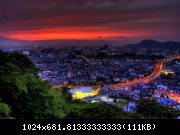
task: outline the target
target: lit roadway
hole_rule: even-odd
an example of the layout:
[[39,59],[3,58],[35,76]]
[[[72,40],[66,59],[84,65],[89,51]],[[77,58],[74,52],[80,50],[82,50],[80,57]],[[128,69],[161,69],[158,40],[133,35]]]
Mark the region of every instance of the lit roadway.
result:
[[134,79],[134,80],[127,82],[123,82],[122,84],[122,82],[115,84],[109,85],[109,87],[113,90],[117,90],[121,88],[131,87],[132,86],[142,83],[147,83],[158,77],[161,73],[161,71],[163,67],[163,61],[160,61],[156,63],[153,70],[151,74],[142,78],[138,79]]
[[[131,81],[126,82],[122,82],[115,84],[108,85],[108,87],[109,87],[113,90],[117,90],[123,88],[129,87],[140,84],[141,83],[147,83],[152,81],[158,77],[159,75],[160,77],[161,71],[162,71],[164,62],[167,60],[168,62],[168,59],[166,59],[164,60],[160,60],[156,63],[152,72],[153,73],[151,73],[147,76],[137,79],[135,79]],[[180,55],[177,56],[173,57],[172,56],[169,60],[176,59],[174,58],[180,59]],[[54,85],[54,87],[60,87],[63,85]],[[86,58],[85,60],[89,63],[89,62]]]
[[[142,78],[138,79],[134,79],[134,80],[127,82],[123,82],[122,84],[122,82],[115,84],[107,85],[113,90],[117,90],[121,88],[131,87],[132,86],[137,85],[141,83],[147,83],[155,79],[159,76],[160,76],[161,72],[163,68],[163,63],[164,65],[165,60],[159,60],[155,65],[153,70],[151,74]],[[175,59],[180,59],[180,55],[179,55],[177,56],[176,56],[172,58],[171,59],[171,60],[177,58]]]
[[[115,91],[116,90],[120,90],[118,89],[129,87],[143,83],[147,83],[152,81],[158,77],[158,75],[159,77],[163,68],[164,63],[171,60],[176,58],[179,59],[180,59],[180,55],[179,55],[174,57],[170,57],[168,58],[163,60],[159,60],[154,66],[154,68],[152,72],[147,76],[143,77],[139,79],[135,79],[131,81],[125,82],[122,83],[122,82],[115,84],[108,85],[108,87]],[[178,103],[180,103],[180,94],[175,93],[171,92],[168,94],[169,98],[170,98],[177,102]],[[57,87],[59,88],[63,85],[55,85],[54,88],[58,88]],[[86,59],[85,59],[86,61],[88,60]],[[99,87],[101,86],[96,86]]]

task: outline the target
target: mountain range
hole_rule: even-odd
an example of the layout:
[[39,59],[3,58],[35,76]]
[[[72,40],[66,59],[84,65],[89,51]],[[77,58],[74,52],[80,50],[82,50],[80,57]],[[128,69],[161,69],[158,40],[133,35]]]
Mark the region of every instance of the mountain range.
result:
[[170,41],[165,42],[161,42],[153,40],[142,40],[142,41],[136,44],[129,44],[123,47],[128,48],[142,48],[151,49],[155,48],[168,49],[180,49],[180,42]]

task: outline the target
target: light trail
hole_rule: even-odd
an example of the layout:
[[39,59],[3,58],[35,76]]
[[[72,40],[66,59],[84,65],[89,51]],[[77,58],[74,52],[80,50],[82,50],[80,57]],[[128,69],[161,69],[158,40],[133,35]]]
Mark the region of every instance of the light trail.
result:
[[[119,89],[133,86],[137,85],[141,83],[146,83],[150,82],[155,79],[159,76],[160,76],[161,72],[162,71],[165,60],[160,60],[155,64],[154,69],[151,74],[145,77],[135,80],[133,80],[129,82],[123,82],[122,84],[122,82],[115,84],[108,85],[109,88],[113,90],[119,90]],[[171,61],[173,59],[180,59],[180,55],[176,55],[178,56],[174,56],[172,59],[171,57]]]
[[153,80],[158,77],[161,73],[161,71],[163,67],[163,61],[159,61],[161,62],[156,63],[154,69],[151,74],[145,77],[139,79],[133,80],[129,82],[125,82],[121,83],[121,82],[116,84],[108,85],[108,87],[109,87],[113,90],[117,90],[121,88],[131,87],[132,86],[137,85],[141,83],[147,83]]
[[[119,89],[133,86],[143,83],[148,83],[152,81],[158,77],[159,77],[163,68],[163,66],[166,61],[166,59],[162,60],[159,60],[155,65],[153,70],[151,74],[142,78],[133,80],[128,82],[121,83],[120,81],[120,83],[108,85],[109,88],[113,91],[119,90]],[[174,93],[175,92],[172,92],[168,93],[169,98],[170,98],[177,102],[178,103],[180,103],[180,94]],[[176,57],[171,58],[171,60],[174,59],[180,59],[180,55],[178,56],[174,56]],[[54,85],[54,88],[59,88],[63,85]],[[101,87],[99,86],[95,86],[99,88]],[[74,88],[77,86],[73,86]],[[87,58],[86,60],[88,60]],[[81,87],[80,85],[79,87]]]
[[[159,60],[155,65],[153,70],[151,74],[142,78],[133,80],[128,82],[121,82],[116,84],[106,85],[113,90],[119,90],[119,89],[133,86],[143,83],[148,83],[152,81],[158,77],[159,75],[160,77],[161,71],[162,71],[165,60],[166,59],[162,60]],[[180,59],[180,55],[176,55],[178,56],[174,56],[173,58],[170,59]],[[59,87],[63,85],[54,85],[55,88],[61,88]],[[99,85],[98,87],[100,87]]]

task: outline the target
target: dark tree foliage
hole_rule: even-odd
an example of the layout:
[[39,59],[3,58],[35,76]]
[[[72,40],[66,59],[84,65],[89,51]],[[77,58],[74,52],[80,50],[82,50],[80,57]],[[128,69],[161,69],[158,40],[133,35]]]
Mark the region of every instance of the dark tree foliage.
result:
[[9,105],[6,104],[1,102],[0,105],[0,119],[7,119],[11,118],[10,113],[11,113],[11,109]]
[[[65,114],[65,101],[62,97],[62,95],[59,91],[52,89],[51,85],[47,82],[42,81],[37,75],[37,70],[32,62],[27,57],[22,54],[16,52],[14,53],[6,53],[0,52],[0,56],[4,58],[1,62],[0,69],[0,97],[3,103],[5,103],[10,107],[12,111],[11,115],[16,118],[63,118]],[[2,112],[4,107],[0,108]]]
[[29,72],[33,73],[35,75],[36,74],[38,70],[37,69],[31,60],[26,56],[18,52],[14,52],[10,54],[10,59],[11,59],[13,64],[17,65],[22,71]]
[[175,118],[179,115],[180,115],[179,111],[176,110],[172,108],[168,107],[166,107],[162,106],[155,101],[153,100],[148,100],[142,99],[138,102],[137,107],[137,111],[138,115],[142,118],[155,119],[171,119]]
[[115,106],[110,105],[103,103],[92,104],[88,103],[77,103],[79,104],[74,105],[72,109],[74,109],[65,117],[68,118],[85,119],[121,119],[136,118],[135,113],[129,113],[125,112],[121,109]]

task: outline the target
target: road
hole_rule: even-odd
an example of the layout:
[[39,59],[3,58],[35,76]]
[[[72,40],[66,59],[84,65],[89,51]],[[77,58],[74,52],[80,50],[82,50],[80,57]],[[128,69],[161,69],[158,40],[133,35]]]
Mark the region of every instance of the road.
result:
[[159,62],[155,64],[154,68],[151,74],[142,78],[138,79],[135,79],[131,81],[127,82],[123,82],[123,83],[121,82],[116,84],[108,85],[108,87],[109,87],[113,90],[117,90],[121,88],[131,87],[132,86],[142,83],[147,83],[153,80],[158,77],[161,73],[162,67],[163,69],[163,61],[159,61]]
[[[167,59],[168,62],[167,58],[166,60],[164,59],[165,60],[160,60],[156,63],[152,72],[150,75],[144,77],[139,79],[135,79],[131,81],[127,82],[123,82],[122,84],[122,82],[115,84],[108,85],[108,87],[109,87],[113,90],[117,90],[121,88],[131,87],[132,86],[137,85],[141,83],[146,83],[150,82],[155,79],[159,76],[160,76],[161,72],[163,68],[164,63]],[[180,55],[172,57],[171,56],[170,60],[175,59],[175,58],[180,59]],[[56,85],[53,87],[59,87],[62,85]]]
[[[123,82],[122,84],[122,82],[115,84],[108,85],[110,89],[111,88],[113,90],[120,90],[118,89],[129,87],[140,84],[141,83],[146,83],[150,82],[155,79],[159,76],[160,76],[161,72],[162,71],[165,60],[159,60],[155,65],[153,70],[151,74],[142,78],[138,79],[134,79],[134,80],[127,82]],[[171,57],[171,61],[173,59],[180,59],[180,55],[178,55],[174,57]]]

